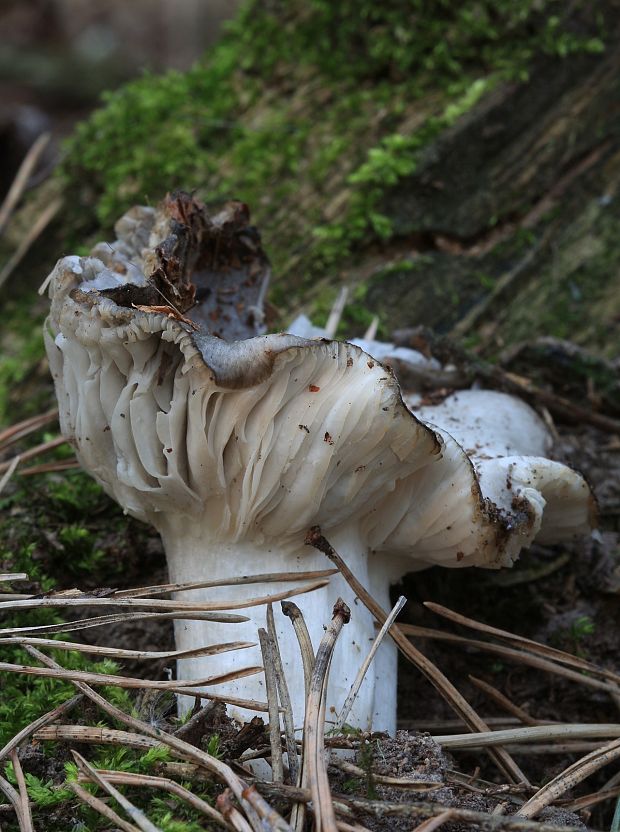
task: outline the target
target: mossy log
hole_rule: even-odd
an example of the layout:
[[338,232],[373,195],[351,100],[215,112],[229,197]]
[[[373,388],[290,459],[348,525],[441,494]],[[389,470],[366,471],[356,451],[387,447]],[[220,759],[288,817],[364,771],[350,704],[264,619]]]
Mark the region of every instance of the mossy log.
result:
[[620,346],[620,217],[617,192],[620,184],[620,55],[617,0],[595,4],[529,0],[451,4],[344,2],[246,2],[223,41],[189,72],[143,77],[106,96],[103,107],[76,130],[57,178],[67,204],[58,252],[101,236],[125,208],[136,202],[157,201],[176,186],[194,190],[209,203],[232,197],[248,202],[274,264],[273,298],[283,323],[302,307],[320,321],[343,282],[353,289],[340,333],[358,334],[376,312],[383,331],[424,323],[493,355],[508,344],[542,335],[568,338],[610,357]]

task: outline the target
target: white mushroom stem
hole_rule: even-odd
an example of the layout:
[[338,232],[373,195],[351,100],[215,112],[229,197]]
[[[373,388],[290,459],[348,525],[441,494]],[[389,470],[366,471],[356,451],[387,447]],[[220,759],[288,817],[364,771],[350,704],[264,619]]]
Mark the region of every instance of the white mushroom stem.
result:
[[[268,572],[300,572],[330,568],[324,555],[307,546],[279,546],[271,542],[260,546],[254,542],[218,542],[210,540],[205,530],[189,529],[186,518],[166,518],[160,529],[166,550],[171,580],[175,582],[218,580]],[[340,575],[332,575],[329,585],[294,599],[301,610],[316,648],[331,617],[333,606],[339,596],[351,607],[351,621],[343,630],[334,655],[326,708],[327,721],[335,720],[376,634],[374,619],[352,592]],[[236,640],[256,642],[256,647],[217,656],[217,672],[223,673],[262,663],[257,631],[266,625],[266,608],[262,605],[241,610],[250,619],[247,623],[230,625],[212,622],[180,620],[175,625],[176,646],[184,651],[215,643]],[[351,726],[366,729],[395,731],[396,699],[396,650],[390,641],[386,639],[369,670],[347,721]],[[295,727],[303,726],[305,703],[304,680],[300,653],[290,620],[275,605],[275,620],[284,669],[293,707]],[[369,575],[369,552],[351,527],[330,532],[330,538],[361,582],[370,587],[375,598],[384,608],[389,606],[388,578],[383,579],[383,586]],[[302,584],[292,581],[279,583],[252,584],[194,590],[178,594],[180,600],[195,602],[238,601],[291,589]],[[219,695],[266,701],[264,675],[258,674],[212,688]],[[210,658],[199,657],[178,661],[178,675],[180,679],[198,678],[208,671]],[[250,713],[245,710],[230,706],[229,714],[238,721],[248,720]]]

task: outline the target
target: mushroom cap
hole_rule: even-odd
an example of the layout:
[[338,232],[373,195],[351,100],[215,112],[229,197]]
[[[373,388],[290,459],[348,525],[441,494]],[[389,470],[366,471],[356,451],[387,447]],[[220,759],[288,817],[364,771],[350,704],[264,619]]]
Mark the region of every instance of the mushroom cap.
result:
[[596,505],[587,483],[581,475],[564,464],[548,459],[552,443],[551,437],[543,421],[532,408],[518,398],[501,392],[477,389],[460,391],[449,396],[438,405],[416,406],[417,396],[405,397],[421,420],[449,435],[463,448],[472,462],[484,497],[493,501],[501,512],[518,517],[521,512],[530,518],[532,538],[541,543],[554,543],[587,533],[596,523]]
[[533,409],[520,399],[497,391],[478,389],[469,389],[456,392],[444,399],[441,403],[433,405],[419,405],[419,395],[405,395],[405,401],[410,408],[422,421],[438,426],[449,433],[473,460],[512,455],[529,456],[544,456],[551,452],[551,437],[543,421]]
[[[453,437],[429,427],[407,410],[393,374],[358,347],[342,342],[306,339],[287,334],[261,335],[261,302],[269,266],[246,214],[237,204],[212,219],[196,201],[176,195],[154,211],[136,208],[116,224],[117,242],[97,246],[90,258],[63,257],[50,276],[51,312],[46,325],[46,343],[60,407],[61,429],[74,445],[81,463],[128,512],[162,529],[167,515],[185,516],[204,530],[205,538],[219,541],[252,540],[297,545],[310,525],[319,524],[326,532],[353,523],[369,548],[389,554],[399,573],[437,562],[448,566],[509,564],[539,531],[543,503],[535,483],[531,493],[524,489],[517,509],[503,495],[498,504],[484,494],[474,465]],[[582,477],[561,466],[570,482],[571,499],[587,503],[591,495]],[[203,297],[196,325],[193,305],[196,297]]]

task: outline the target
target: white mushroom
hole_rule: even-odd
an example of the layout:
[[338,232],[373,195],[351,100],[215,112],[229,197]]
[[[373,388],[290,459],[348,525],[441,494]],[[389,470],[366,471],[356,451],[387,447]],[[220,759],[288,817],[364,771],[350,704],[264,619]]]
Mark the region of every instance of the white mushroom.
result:
[[[428,358],[418,351],[408,347],[398,346],[389,342],[384,342],[365,337],[361,338],[346,339],[349,343],[359,347],[373,358],[380,362],[391,366],[395,364],[416,367],[423,367],[429,371],[441,369],[438,361],[432,357]],[[287,332],[307,339],[328,338],[327,330],[321,327],[315,326],[306,315],[302,314],[297,316],[287,328]]]
[[[153,524],[162,533],[172,581],[196,581],[259,573],[326,568],[325,557],[302,544],[308,528],[316,523],[379,602],[388,606],[390,584],[407,572],[430,564],[508,566],[536,535],[543,507],[535,471],[518,468],[519,483],[532,482],[520,491],[517,509],[499,493],[499,505],[484,497],[470,459],[451,436],[430,429],[406,410],[393,374],[357,347],[342,342],[309,340],[286,334],[247,337],[260,329],[260,300],[264,292],[266,260],[238,205],[211,221],[201,207],[187,198],[170,199],[156,212],[135,212],[118,223],[116,244],[97,247],[95,257],[62,259],[49,280],[52,305],[46,329],[47,348],[58,397],[62,430],[74,445],[81,463],[130,514]],[[328,587],[302,597],[299,603],[316,644],[338,595],[352,608],[352,619],[339,640],[327,701],[327,716],[340,708],[375,633],[374,621],[338,575]],[[384,643],[348,721],[363,728],[394,730],[396,710],[396,651]],[[278,615],[277,627],[297,725],[303,720],[304,687],[297,647],[288,620]],[[179,677],[190,678],[260,662],[258,648],[186,660],[179,663]],[[180,650],[232,639],[227,624],[177,621],[176,638]],[[587,530],[590,490],[579,475],[562,466],[564,487],[581,520],[570,532]],[[219,694],[265,700],[262,676],[251,676],[218,687]],[[264,626],[265,608],[255,607],[248,625],[235,625],[234,638],[256,640],[256,627]],[[230,589],[192,591],[191,600],[230,598]],[[224,315],[236,341],[214,336],[207,326],[221,328]],[[235,587],[235,598],[255,596],[255,586]],[[195,295],[203,300],[196,317],[192,305]],[[126,284],[112,285],[118,273],[125,274]],[[488,497],[494,497],[494,479],[489,475]],[[184,316],[202,318],[202,330]],[[224,309],[216,297],[235,300]]]
[[585,500],[574,471],[561,463],[548,459],[552,444],[551,437],[544,423],[531,407],[516,397],[495,391],[483,390],[463,390],[448,396],[441,404],[420,406],[418,396],[405,397],[406,402],[421,420],[450,434],[464,449],[474,465],[483,495],[490,498],[502,511],[516,513],[521,509],[534,512],[532,528],[537,541],[551,543],[583,533],[594,521],[594,500]]

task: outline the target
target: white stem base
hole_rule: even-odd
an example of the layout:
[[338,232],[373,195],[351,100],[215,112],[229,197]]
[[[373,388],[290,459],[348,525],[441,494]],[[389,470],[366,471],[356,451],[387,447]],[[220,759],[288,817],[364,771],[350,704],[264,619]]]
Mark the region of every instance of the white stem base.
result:
[[[202,581],[273,572],[321,570],[332,566],[323,554],[305,545],[291,551],[246,543],[214,543],[200,538],[188,539],[187,530],[179,520],[179,528],[162,528],[171,582]],[[338,596],[342,597],[351,609],[351,622],[344,627],[337,644],[331,667],[326,710],[326,722],[335,720],[376,634],[374,620],[340,575],[333,575],[327,587],[292,599],[302,611],[316,652]],[[177,649],[192,649],[210,644],[235,641],[257,642],[255,647],[212,656],[178,660],[179,679],[194,679],[263,664],[256,630],[267,627],[265,605],[236,611],[250,619],[247,623],[231,624],[185,620],[174,622]],[[387,637],[367,673],[355,703],[347,719],[348,724],[364,730],[381,730],[394,733],[396,716],[396,648]],[[279,603],[274,605],[274,617],[285,674],[293,707],[295,727],[301,729],[304,719],[305,691],[301,656],[291,622],[282,612]],[[369,579],[368,554],[349,532],[330,533],[330,541],[344,558],[356,576],[386,609],[389,603],[387,579],[382,589]],[[266,595],[294,587],[296,582],[255,584],[189,591],[178,595],[184,601],[237,600]],[[209,688],[216,694],[266,702],[264,675],[261,673]],[[240,722],[251,719],[252,711],[229,706],[229,715]]]

